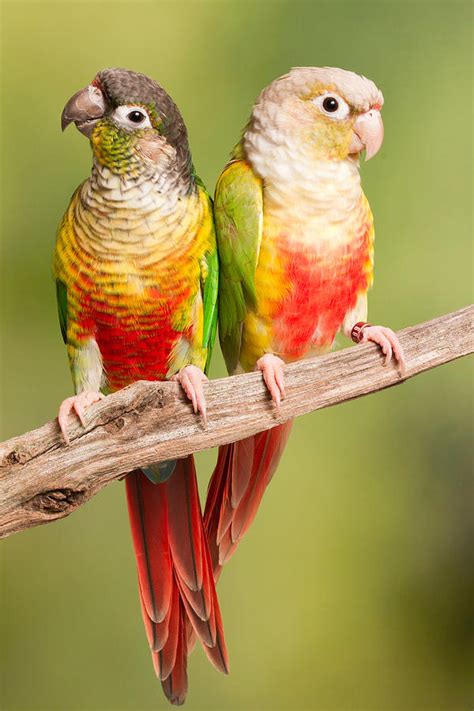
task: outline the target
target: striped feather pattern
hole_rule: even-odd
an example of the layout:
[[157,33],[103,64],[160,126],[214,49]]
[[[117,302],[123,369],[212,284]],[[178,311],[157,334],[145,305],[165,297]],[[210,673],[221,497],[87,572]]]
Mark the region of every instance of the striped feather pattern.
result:
[[102,168],[102,177],[86,181],[75,193],[59,230],[54,263],[54,275],[66,285],[68,304],[68,342],[70,352],[84,347],[91,338],[95,339],[99,347],[109,390],[115,390],[139,379],[163,379],[186,363],[194,363],[203,369],[206,355],[201,346],[203,323],[200,278],[204,255],[211,247],[211,218],[206,197],[199,190],[163,197],[158,185],[153,190],[136,180],[131,187],[120,187],[120,180]]

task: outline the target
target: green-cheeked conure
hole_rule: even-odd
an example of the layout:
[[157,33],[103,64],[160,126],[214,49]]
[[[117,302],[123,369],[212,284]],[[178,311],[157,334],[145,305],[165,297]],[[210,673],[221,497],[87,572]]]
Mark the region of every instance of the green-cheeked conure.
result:
[[[90,84],[75,94],[65,106],[62,117],[63,128],[72,122],[89,138],[93,156],[92,174],[75,190],[59,229],[54,257],[60,325],[67,348],[75,394],[61,403],[58,420],[66,441],[68,416],[73,412],[84,422],[86,408],[104,396],[136,381],[178,379],[196,411],[206,418],[203,387],[216,333],[218,266],[211,200],[193,167],[186,128],[177,106],[158,83],[144,75],[124,69],[111,68],[99,72]],[[197,635],[214,666],[227,673],[228,661],[207,541],[204,533],[193,456],[173,462],[153,463],[126,476],[126,485],[130,522],[137,563],[140,600],[155,669],[170,702],[183,704],[187,690],[187,653]]]

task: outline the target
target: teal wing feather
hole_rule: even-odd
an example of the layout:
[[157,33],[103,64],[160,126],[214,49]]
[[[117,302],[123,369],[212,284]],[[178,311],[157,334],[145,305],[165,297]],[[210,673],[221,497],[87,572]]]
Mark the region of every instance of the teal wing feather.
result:
[[229,373],[234,372],[238,364],[242,335],[242,325],[248,311],[257,309],[257,295],[255,289],[255,272],[261,243],[263,220],[263,199],[262,180],[256,176],[248,162],[242,159],[231,161],[220,175],[216,188],[214,211],[220,269],[219,292],[219,335],[222,350]]

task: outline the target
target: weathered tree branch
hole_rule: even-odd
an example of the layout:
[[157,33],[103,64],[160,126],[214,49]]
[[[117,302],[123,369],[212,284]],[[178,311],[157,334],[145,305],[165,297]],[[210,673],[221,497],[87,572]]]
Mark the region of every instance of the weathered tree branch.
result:
[[192,452],[237,440],[301,415],[395,385],[417,374],[473,352],[473,323],[474,305],[399,332],[406,357],[407,369],[402,379],[395,366],[382,367],[383,358],[377,346],[365,345],[287,365],[285,372],[287,394],[277,417],[259,372],[210,381],[206,388],[209,423],[206,429],[175,383],[154,383],[141,381],[107,398],[87,412],[87,426],[84,430],[78,423],[71,423],[71,444],[62,443],[56,421],[0,444],[0,536],[6,536],[26,528],[56,520],[71,513],[113,480],[141,465],[187,455]]

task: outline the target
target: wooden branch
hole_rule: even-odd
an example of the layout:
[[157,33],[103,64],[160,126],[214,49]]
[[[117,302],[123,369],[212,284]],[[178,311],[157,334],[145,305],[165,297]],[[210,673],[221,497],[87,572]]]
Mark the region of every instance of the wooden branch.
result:
[[417,374],[473,352],[473,323],[474,305],[399,332],[399,336],[405,351],[407,370],[402,378],[393,364],[382,368],[383,359],[377,346],[369,344],[302,361],[286,366],[285,373],[287,395],[277,416],[259,372],[210,381],[206,386],[209,422],[206,429],[194,413],[177,384],[169,382],[138,382],[110,396],[87,411],[87,428],[71,421],[71,444],[62,443],[56,421],[0,444],[0,536],[7,536],[20,530],[67,516],[109,483],[133,469],[146,464],[184,456],[190,453],[240,439],[301,415],[395,385]]

